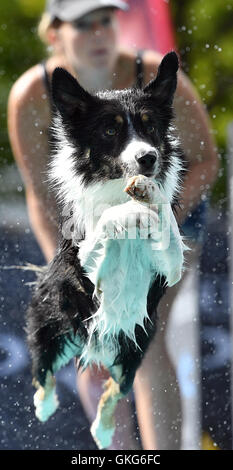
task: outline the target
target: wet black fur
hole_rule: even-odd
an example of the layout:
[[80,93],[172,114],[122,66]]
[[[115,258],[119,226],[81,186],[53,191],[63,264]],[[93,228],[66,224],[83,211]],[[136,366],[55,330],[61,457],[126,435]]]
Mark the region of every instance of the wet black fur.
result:
[[[162,143],[164,148],[159,178],[162,182],[171,161],[173,151],[166,131],[173,117],[172,100],[176,85],[176,71],[179,65],[173,52],[169,60],[162,62],[157,78],[157,87],[161,79],[160,94],[156,92],[156,81],[151,82],[144,91],[135,89],[115,93],[111,92],[101,93],[97,96],[91,96],[78,85],[76,80],[63,70],[59,69],[55,71],[53,79],[53,97],[59,117],[68,139],[76,148],[76,172],[82,175],[85,186],[94,181],[121,177],[127,173],[127,168],[123,168],[118,161],[118,156],[123,149],[129,133],[126,117],[126,112],[130,114],[137,132],[141,137],[158,146]],[[31,304],[27,313],[27,328],[28,342],[33,364],[33,376],[43,387],[47,370],[55,372],[53,366],[57,357],[63,352],[67,340],[71,338],[71,333],[77,334],[85,341],[90,320],[84,321],[99,308],[97,300],[92,298],[94,287],[85,275],[78,259],[78,248],[73,246],[72,240],[61,240],[56,256],[39,277]],[[147,306],[151,321],[145,320],[147,335],[140,326],[136,326],[136,338],[139,348],[127,337],[123,333],[118,336],[119,352],[113,365],[121,364],[123,368],[123,380],[121,384],[121,391],[126,394],[132,385],[136,372],[155,333],[156,327],[157,306],[166,289],[164,278],[157,278],[148,293]],[[103,134],[103,129],[116,125],[115,116],[122,115],[123,123],[118,125],[116,137],[110,139]],[[153,135],[148,132],[140,117],[143,111],[151,116],[150,123],[155,129]],[[90,147],[90,160],[85,159],[85,150]],[[136,163],[129,176],[138,174]],[[177,149],[176,154],[182,158],[182,151]],[[109,373],[115,376],[112,368]],[[81,350],[75,356],[81,356]]]

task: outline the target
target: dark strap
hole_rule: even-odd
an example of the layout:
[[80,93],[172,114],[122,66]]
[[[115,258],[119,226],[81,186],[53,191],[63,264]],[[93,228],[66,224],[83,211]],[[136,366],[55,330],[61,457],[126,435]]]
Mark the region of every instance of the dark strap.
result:
[[46,67],[46,63],[45,61],[41,62],[41,63],[43,74],[42,76],[44,85],[48,94],[48,96],[50,103],[52,103],[51,94],[51,86],[49,76]]
[[137,51],[136,64],[136,86],[137,88],[141,88],[143,87],[144,77],[144,72],[143,59],[143,55],[144,51],[143,50],[139,50]]

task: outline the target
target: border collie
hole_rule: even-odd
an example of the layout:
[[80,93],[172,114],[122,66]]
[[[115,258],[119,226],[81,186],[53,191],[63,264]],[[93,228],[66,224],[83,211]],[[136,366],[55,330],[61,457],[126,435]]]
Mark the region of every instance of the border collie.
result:
[[53,72],[52,91],[55,114],[52,128],[55,143],[49,170],[49,180],[57,196],[61,219],[59,246],[53,261],[39,273],[34,294],[27,313],[27,337],[31,354],[34,383],[37,390],[34,396],[37,417],[44,422],[55,412],[58,405],[54,374],[74,357],[83,370],[94,363],[105,367],[111,374],[99,403],[96,418],[91,427],[92,434],[99,448],[105,448],[110,445],[114,432],[114,411],[118,400],[127,394],[133,385],[135,374],[155,333],[157,306],[166,289],[180,280],[182,274],[184,245],[173,212],[174,206],[177,202],[184,169],[184,157],[174,128],[172,104],[177,82],[178,59],[175,52],[171,52],[162,59],[156,78],[142,89],[133,88],[120,91],[107,91],[90,94],[66,70],[58,68]]

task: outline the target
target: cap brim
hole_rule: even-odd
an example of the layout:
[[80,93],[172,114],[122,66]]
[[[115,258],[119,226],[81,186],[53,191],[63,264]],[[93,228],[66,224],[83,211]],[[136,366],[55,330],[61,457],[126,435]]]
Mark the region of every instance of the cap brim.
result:
[[70,6],[68,1],[66,6],[63,10],[59,9],[56,11],[54,7],[52,14],[54,18],[56,17],[63,21],[72,21],[76,19],[80,18],[91,12],[99,9],[111,7],[119,9],[126,11],[129,9],[129,5],[125,2],[120,0],[112,1],[102,0],[99,2],[92,0],[87,0],[82,6],[78,1],[76,7],[73,2]]

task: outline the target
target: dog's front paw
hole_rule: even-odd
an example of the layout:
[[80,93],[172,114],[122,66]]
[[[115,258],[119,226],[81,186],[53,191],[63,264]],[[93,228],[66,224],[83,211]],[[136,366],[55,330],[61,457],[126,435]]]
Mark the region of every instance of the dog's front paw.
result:
[[139,175],[129,178],[126,188],[123,190],[126,192],[133,198],[141,202],[151,203],[155,202],[155,193],[157,189],[157,186],[155,182],[154,182],[149,178],[143,175]]
[[105,238],[110,239],[116,239],[125,238],[125,233],[127,225],[128,212],[126,211],[125,206],[129,203],[125,203],[125,204],[114,206],[106,209],[101,216],[99,220],[95,231]]

